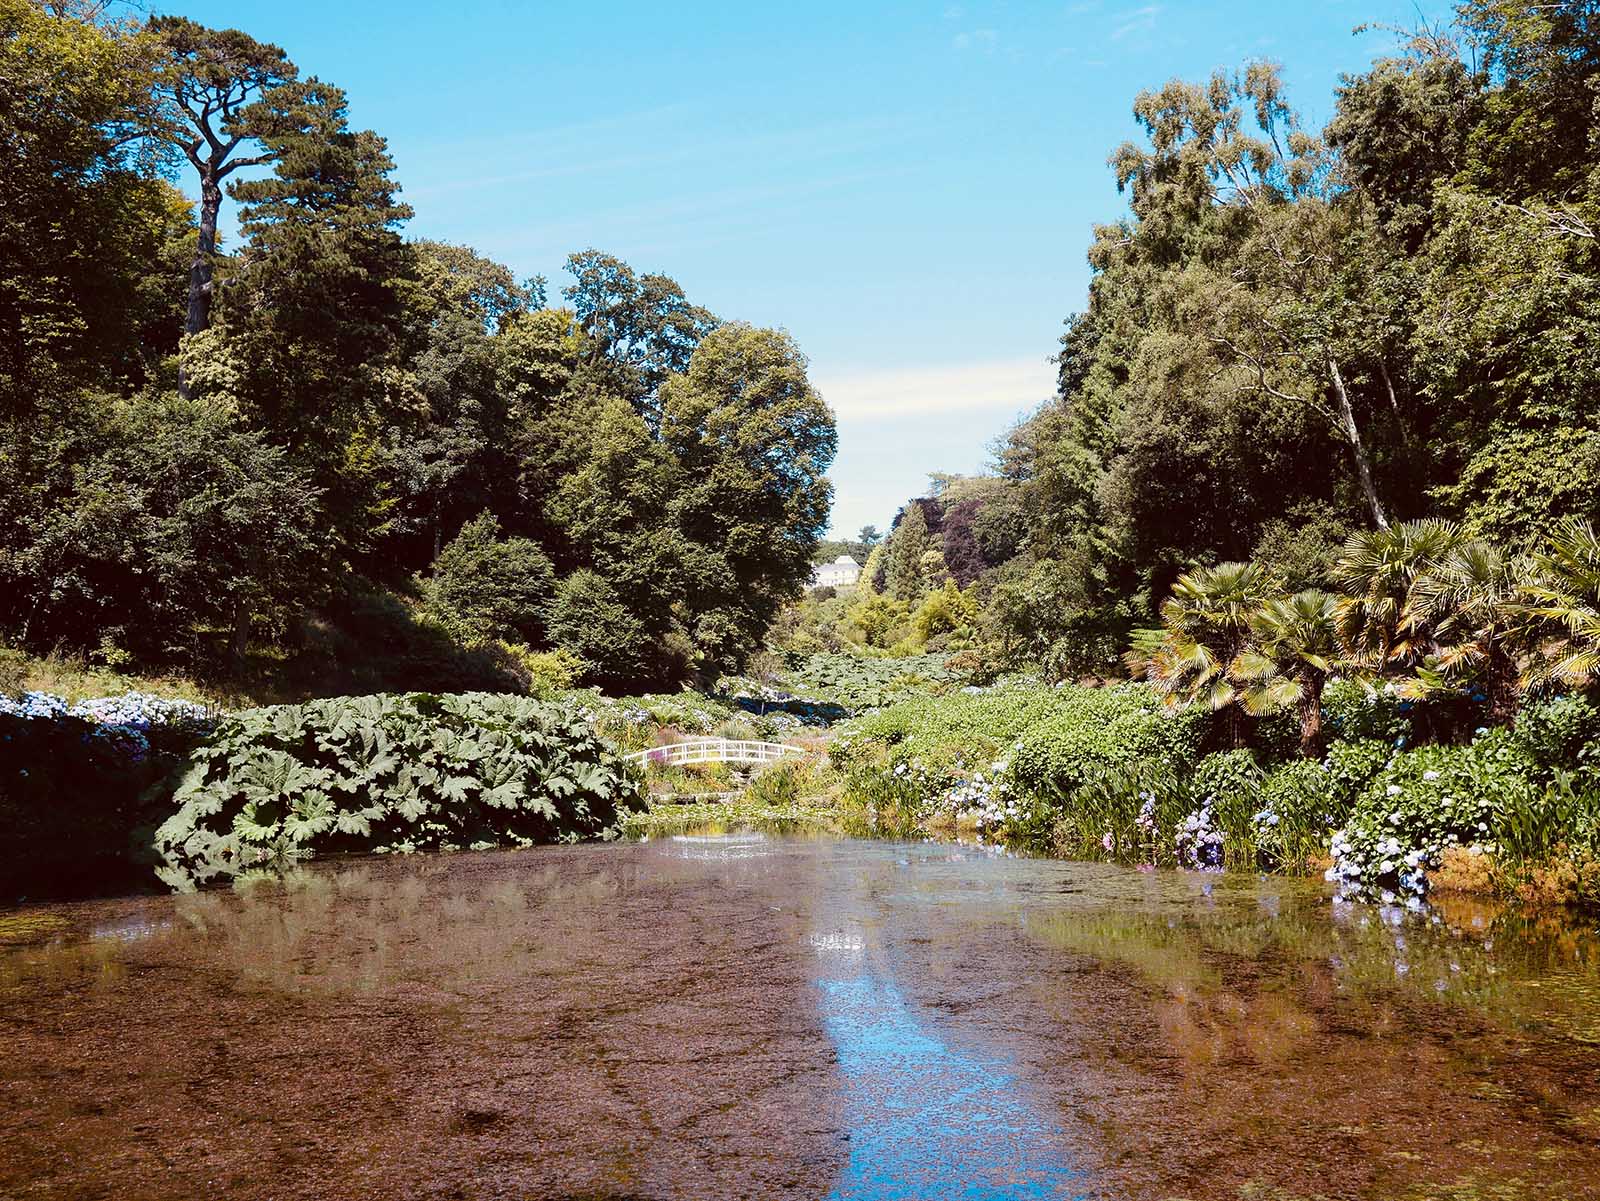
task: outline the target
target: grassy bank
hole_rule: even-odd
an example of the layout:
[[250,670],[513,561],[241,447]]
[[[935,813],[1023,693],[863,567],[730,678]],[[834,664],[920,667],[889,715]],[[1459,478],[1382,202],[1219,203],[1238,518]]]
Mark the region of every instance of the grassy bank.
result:
[[1441,728],[1438,714],[1347,681],[1329,687],[1323,710],[1333,738],[1320,758],[1300,757],[1288,718],[1253,722],[1243,747],[1230,747],[1227,726],[1197,708],[1169,714],[1149,687],[1133,683],[1110,688],[1016,686],[897,704],[839,728],[830,755],[847,791],[879,827],[892,831],[970,828],[990,838],[1064,856],[1204,870],[1324,872],[1348,893],[1378,898],[1419,898],[1431,890],[1492,892],[1534,901],[1600,905],[1600,707],[1580,695],[1531,703],[1509,728],[1470,727],[1446,743],[1426,739]]

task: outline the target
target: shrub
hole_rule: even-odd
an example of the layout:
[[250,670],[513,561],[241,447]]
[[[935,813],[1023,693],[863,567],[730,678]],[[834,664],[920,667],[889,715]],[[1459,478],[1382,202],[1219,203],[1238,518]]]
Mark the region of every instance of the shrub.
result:
[[1201,759],[1194,769],[1191,787],[1196,796],[1214,798],[1219,803],[1236,807],[1253,805],[1259,796],[1264,776],[1253,755],[1249,750],[1234,750],[1210,754]]
[[1352,742],[1336,742],[1330,748],[1323,762],[1328,778],[1327,791],[1329,829],[1337,828],[1345,822],[1360,796],[1372,780],[1385,768],[1395,751],[1390,743],[1368,740]]
[[501,539],[498,519],[486,512],[465,525],[434,561],[432,576],[422,583],[428,607],[454,636],[466,643],[494,640],[525,643],[538,643],[544,636],[544,612],[552,596],[553,570],[549,560],[534,542],[521,538]]
[[1571,695],[1530,704],[1519,713],[1514,724],[1514,740],[1520,751],[1546,771],[1567,769],[1600,774],[1600,707],[1584,696]]
[[613,836],[622,811],[638,799],[638,783],[581,713],[570,707],[493,694],[348,697],[252,710],[228,718],[193,756],[171,799],[179,808],[155,833],[163,880],[179,889],[267,864],[332,852],[473,848]]
[[332,693],[361,694],[407,690],[446,692],[485,691],[520,691],[527,677],[500,642],[482,642],[467,646],[424,604],[411,604],[401,595],[355,580],[330,603],[323,617],[309,622],[302,630],[303,650],[277,681],[284,689],[310,695]]
[[19,695],[23,691],[29,673],[30,659],[23,651],[7,648],[0,648],[0,697]]
[[910,618],[916,639],[925,644],[940,635],[958,635],[969,637],[976,618],[976,605],[972,598],[961,592],[954,580],[946,580],[942,588],[928,594]]
[[1191,794],[1186,784],[1166,761],[1153,760],[1131,765],[1091,769],[1068,802],[1055,811],[1051,831],[1051,845],[1056,852],[1077,857],[1101,858],[1157,864],[1177,864],[1176,833],[1191,811]]
[[[835,766],[846,777],[851,793],[876,799],[880,806],[974,821],[982,832],[998,832],[1010,841],[1053,842],[1062,850],[1103,842],[1108,823],[1113,841],[1133,838],[1118,833],[1129,821],[1126,787],[1107,774],[1115,769],[1189,765],[1195,756],[1205,718],[1197,714],[1164,715],[1150,690],[1136,685],[1113,689],[1065,686],[1052,689],[1020,685],[906,702],[866,716],[850,724],[829,749]],[[1103,790],[1096,800],[1082,790],[1090,784]]]
[[806,655],[786,654],[778,679],[759,680],[748,677],[726,677],[718,682],[718,693],[741,707],[764,713],[778,708],[809,720],[831,721],[910,700],[949,693],[961,682],[957,670],[949,667],[944,657],[935,655],[880,657],[843,653],[818,653]]
[[1494,832],[1496,845],[1506,866],[1513,875],[1521,872],[1529,865],[1542,863],[1561,856],[1562,852],[1600,854],[1600,783],[1560,770],[1553,779],[1523,804],[1507,807],[1501,812]]
[[583,661],[585,679],[600,685],[627,684],[653,676],[657,649],[648,630],[606,578],[588,569],[576,571],[559,585],[550,613],[549,628],[550,641]]
[[[1222,837],[1209,845],[1221,849],[1221,858],[1213,857],[1218,864],[1224,859],[1246,869],[1257,867],[1257,817],[1262,813],[1261,796],[1264,776],[1252,752],[1243,749],[1209,754],[1200,760],[1189,783],[1194,804],[1195,826]],[[1209,866],[1215,864],[1195,862],[1188,866]]]
[[[616,698],[606,697],[591,689],[566,694],[566,699],[580,707],[584,715],[600,733],[625,751],[630,752],[681,739],[682,735],[707,736],[715,734],[735,717],[733,709],[711,698],[695,693],[646,694]],[[740,737],[749,737],[753,731],[747,729]]]
[[1320,762],[1298,759],[1274,769],[1261,781],[1260,808],[1252,819],[1257,856],[1262,866],[1281,871],[1303,872],[1322,854],[1331,831],[1344,823],[1347,811],[1335,797],[1337,787],[1327,760]]
[[210,728],[200,706],[137,694],[83,701],[71,706],[61,697],[34,692],[15,698],[0,696],[0,901],[28,897],[80,895],[138,887],[142,880],[153,883],[149,862],[141,862],[137,839],[166,815],[165,791],[160,787]]
[[897,704],[862,717],[848,725],[829,750],[836,767],[846,771],[857,765],[913,768],[933,778],[936,787],[994,765],[1019,735],[1055,709],[1057,697],[1047,689],[1003,688],[988,692],[955,694],[947,697],[926,697]]
[[859,718],[845,727],[829,746],[831,763],[845,777],[850,794],[882,813],[895,814],[895,828],[906,833],[922,820],[936,814],[951,819],[971,819],[983,830],[1015,825],[1021,820],[1005,783],[1005,758],[1018,735],[1054,710],[1059,700],[1050,690],[1023,686],[1003,686],[987,691],[972,691],[906,701]]
[[1194,709],[1173,713],[1163,711],[1153,691],[1143,685],[1125,685],[1112,688],[1062,687],[1056,690],[1061,702],[1053,716],[1029,728],[1017,744],[1011,762],[1011,776],[1018,789],[1046,797],[1065,797],[1082,784],[1091,770],[1127,765],[1158,758],[1176,767],[1192,763],[1198,753],[1206,715]]
[[791,759],[770,766],[756,773],[750,782],[741,801],[774,809],[794,806],[815,798],[827,792],[832,782],[831,774],[822,761],[810,759],[795,760]]
[[531,695],[546,699],[572,689],[580,677],[583,669],[583,661],[563,647],[552,651],[535,651],[525,645],[511,644],[506,649],[527,679],[526,688]]
[[1441,865],[1445,851],[1454,845],[1494,850],[1493,836],[1507,814],[1530,808],[1539,800],[1535,764],[1517,748],[1509,731],[1498,730],[1482,734],[1468,747],[1427,747],[1396,754],[1363,790],[1346,825],[1333,838],[1330,877],[1360,892],[1400,891],[1418,897],[1426,890],[1426,872]]
[[1348,742],[1380,741],[1392,747],[1410,736],[1412,726],[1403,707],[1407,703],[1387,692],[1372,688],[1357,680],[1337,679],[1329,682],[1324,689],[1322,704],[1326,729],[1331,738]]

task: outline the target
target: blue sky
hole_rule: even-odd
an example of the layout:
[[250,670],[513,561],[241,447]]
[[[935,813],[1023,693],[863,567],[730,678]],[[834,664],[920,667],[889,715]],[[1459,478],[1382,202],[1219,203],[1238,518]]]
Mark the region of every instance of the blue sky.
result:
[[1261,57],[1284,63],[1294,103],[1318,127],[1328,117],[1338,74],[1361,69],[1393,36],[1351,32],[1361,22],[1408,24],[1446,11],[1446,5],[1380,0],[1197,2],[721,3],[370,0],[158,0],[155,7],[280,43],[302,68],[348,89],[354,121],[388,137],[406,199],[417,209],[410,235],[461,242],[559,288],[566,254],[592,245],[679,280],[691,297],[723,316],[788,328],[811,358],[811,376],[838,413],[842,446],[834,471],[836,530],[888,524],[900,502],[924,490],[929,470],[977,471],[995,437],[1050,393],[1061,320],[1085,302],[1090,226],[1121,211],[1106,155],[1135,131],[1129,110],[1137,90]]

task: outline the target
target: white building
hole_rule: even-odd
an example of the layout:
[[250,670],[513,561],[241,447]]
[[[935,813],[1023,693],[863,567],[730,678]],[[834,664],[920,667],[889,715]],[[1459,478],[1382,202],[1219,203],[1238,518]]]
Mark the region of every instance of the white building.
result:
[[842,555],[831,563],[814,568],[811,584],[812,588],[831,587],[838,589],[851,588],[856,585],[863,569],[852,556]]

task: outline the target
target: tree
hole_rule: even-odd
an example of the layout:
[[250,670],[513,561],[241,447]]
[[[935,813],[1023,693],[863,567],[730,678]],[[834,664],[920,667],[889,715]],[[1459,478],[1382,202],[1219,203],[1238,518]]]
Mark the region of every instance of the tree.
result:
[[496,639],[535,645],[543,640],[546,611],[554,591],[552,564],[536,544],[526,539],[501,537],[499,521],[487,511],[466,524],[439,555],[423,588],[429,604],[458,638],[468,643]]
[[[669,379],[662,390],[661,442],[676,459],[683,481],[671,505],[676,527],[698,550],[698,570],[685,598],[690,611],[697,614],[695,639],[712,663],[735,664],[756,647],[783,603],[799,595],[811,577],[811,557],[828,521],[832,488],[825,476],[838,447],[833,415],[808,380],[806,359],[789,334],[731,322],[712,331],[696,348],[685,372]],[[712,630],[717,628],[720,648],[709,645]],[[710,625],[707,614],[721,614]]]
[[1345,77],[1336,92],[1336,114],[1325,133],[1330,146],[1339,153],[1341,168],[1349,183],[1371,200],[1385,232],[1408,254],[1416,253],[1431,231],[1434,186],[1455,176],[1466,162],[1469,139],[1482,114],[1482,81],[1463,60],[1457,40],[1443,31],[1425,28],[1411,34],[1400,54],[1378,60],[1368,73]]
[[1566,519],[1551,537],[1549,547],[1536,558],[1537,576],[1522,588],[1526,614],[1541,624],[1541,639],[1537,651],[1529,657],[1525,681],[1530,688],[1563,687],[1585,690],[1600,681],[1600,536],[1591,523],[1574,517]]
[[1344,590],[1339,617],[1341,640],[1353,659],[1369,671],[1414,670],[1433,649],[1432,632],[1410,606],[1416,581],[1434,570],[1464,539],[1459,526],[1439,520],[1424,520],[1399,524],[1387,530],[1360,531],[1350,536],[1335,566],[1333,575]]
[[156,174],[165,164],[160,147],[144,136],[150,124],[151,44],[122,24],[98,24],[74,17],[75,6],[6,0],[0,4],[0,94],[5,98],[0,130],[0,318],[0,419],[18,418],[17,436],[33,439],[26,422],[43,395],[85,385],[129,392],[143,385],[177,341],[169,290],[175,281],[169,247],[191,223],[180,196]]
[[[166,396],[144,395],[77,416],[71,437],[55,442],[72,469],[54,474],[54,496],[26,516],[27,537],[0,546],[0,622],[27,646],[93,648],[108,639],[145,662],[211,666],[228,655],[239,665],[253,627],[282,631],[319,591],[323,549],[316,491],[287,455],[260,432],[243,428],[227,406]],[[0,467],[0,494],[36,504],[41,498],[27,479],[8,479]],[[218,629],[229,632],[226,647],[211,646],[208,640]]]
[[492,507],[509,513],[514,507],[516,466],[512,443],[517,428],[502,383],[502,342],[495,336],[504,327],[519,320],[537,298],[531,288],[517,284],[509,270],[463,247],[425,241],[412,243],[417,278],[397,281],[402,303],[400,351],[416,403],[400,410],[383,437],[397,497],[390,523],[392,546],[415,561],[425,555],[436,560],[447,532],[460,527],[470,513]]
[[1420,697],[1464,690],[1468,686],[1482,686],[1493,722],[1510,725],[1519,707],[1520,646],[1524,629],[1518,603],[1524,582],[1532,575],[1530,564],[1480,540],[1468,540],[1451,547],[1414,580],[1401,627],[1414,638],[1424,636],[1434,646],[1406,691]]
[[970,638],[977,613],[973,599],[961,591],[954,580],[946,579],[940,588],[929,593],[911,616],[912,627],[918,639],[925,644],[930,640],[942,636],[953,636],[959,639]]
[[1339,304],[1336,247],[1354,234],[1362,209],[1335,203],[1327,151],[1321,142],[1302,130],[1284,95],[1278,69],[1258,62],[1237,75],[1216,74],[1206,87],[1177,83],[1139,97],[1134,109],[1153,142],[1150,152],[1128,144],[1114,156],[1120,183],[1132,190],[1135,213],[1155,218],[1164,207],[1192,213],[1196,206],[1220,206],[1214,228],[1231,242],[1211,280],[1194,308],[1219,359],[1232,373],[1236,385],[1258,389],[1265,399],[1314,411],[1346,442],[1364,502],[1379,529],[1388,524],[1353,391],[1350,339]]
[[868,524],[862,527],[857,536],[857,542],[868,551],[877,546],[882,540],[882,535],[875,525]]
[[1600,197],[1582,193],[1551,203],[1516,204],[1460,188],[1441,188],[1436,199],[1436,230],[1425,251],[1426,269],[1417,298],[1413,369],[1429,409],[1434,504],[1477,535],[1528,550],[1565,514],[1600,517],[1600,432],[1595,426],[1593,398],[1600,385],[1600,368],[1589,339],[1600,318],[1600,259],[1593,231],[1600,228]]
[[245,246],[224,280],[222,316],[227,351],[240,362],[239,400],[255,420],[310,467],[346,556],[369,552],[382,532],[390,506],[381,447],[397,398],[390,385],[402,344],[401,285],[413,272],[413,257],[397,231],[412,211],[395,199],[387,146],[377,134],[348,128],[346,97],[339,89],[313,81],[280,87],[293,117],[262,131],[261,140],[275,167],[270,177],[235,184]]
[[1520,202],[1535,196],[1558,197],[1585,187],[1594,163],[1595,146],[1588,132],[1594,116],[1594,97],[1600,81],[1600,13],[1591,0],[1531,4],[1515,0],[1461,0],[1458,18],[1482,58],[1481,71],[1492,86],[1484,97],[1482,117],[1472,128],[1464,179],[1473,186]]
[[272,150],[240,154],[241,149],[254,149],[273,114],[276,89],[296,81],[298,70],[280,47],[260,42],[237,30],[212,30],[183,17],[157,16],[150,19],[147,30],[162,47],[163,59],[155,78],[156,95],[165,103],[168,119],[161,133],[182,151],[197,173],[200,190],[198,234],[190,269],[184,332],[195,334],[209,325],[213,294],[213,265],[224,182],[234,171],[273,162]]
[[1230,668],[1249,644],[1251,624],[1271,591],[1271,583],[1263,569],[1253,563],[1230,562],[1181,574],[1161,609],[1163,628],[1142,633],[1125,659],[1134,676],[1148,679],[1170,709],[1200,704],[1214,711],[1227,711],[1233,746],[1243,746],[1244,729],[1237,719],[1240,690],[1230,676]]
[[888,540],[887,591],[894,599],[910,602],[918,600],[925,590],[923,557],[933,546],[927,514],[927,506],[936,503],[913,500],[900,514]]
[[599,573],[631,608],[646,618],[650,633],[662,639],[673,621],[672,607],[684,598],[685,574],[694,555],[674,526],[671,510],[673,496],[682,489],[683,477],[670,452],[654,440],[643,419],[621,398],[607,398],[587,408],[581,460],[562,475],[547,509],[550,520],[561,530],[575,560]]
[[560,583],[550,612],[549,635],[553,644],[578,656],[584,663],[586,676],[594,683],[631,688],[641,680],[653,679],[652,668],[659,659],[658,650],[645,626],[604,577],[587,570],[579,570]]
[[671,374],[684,374],[700,341],[719,324],[709,311],[688,301],[681,287],[668,276],[656,274],[636,275],[632,268],[613,256],[591,249],[568,257],[567,268],[576,281],[562,292],[573,305],[580,328],[585,332],[584,363],[594,388],[627,398],[655,430],[660,420],[659,390]]
[[1301,753],[1308,758],[1320,758],[1325,748],[1321,700],[1325,685],[1339,654],[1338,621],[1339,603],[1337,597],[1317,589],[1307,589],[1288,597],[1275,597],[1266,601],[1250,618],[1251,645],[1240,652],[1227,671],[1239,688],[1239,701],[1246,712],[1259,717],[1286,707],[1294,707],[1298,716]]
[[1110,676],[1128,642],[1132,604],[1117,595],[1105,576],[1103,561],[1087,551],[1067,551],[1050,559],[1031,560],[1024,555],[1000,568],[982,618],[985,638],[995,649],[997,658],[1014,665],[1039,664],[1049,680]]

